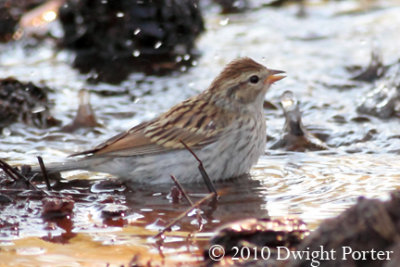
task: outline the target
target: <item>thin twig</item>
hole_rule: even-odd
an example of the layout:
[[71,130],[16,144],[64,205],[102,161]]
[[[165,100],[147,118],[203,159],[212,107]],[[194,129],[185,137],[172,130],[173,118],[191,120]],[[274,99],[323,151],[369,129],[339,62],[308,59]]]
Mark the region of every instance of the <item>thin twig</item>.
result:
[[155,238],[158,238],[167,231],[170,231],[172,226],[174,225],[182,219],[189,213],[194,209],[199,207],[201,204],[210,199],[216,197],[216,195],[213,191],[206,196],[197,202],[188,209],[181,214],[175,219],[168,224],[164,229],[155,236]]
[[194,205],[193,201],[190,198],[179,182],[174,175],[170,175],[171,178],[174,182],[182,194],[192,207]]
[[49,180],[45,166],[43,160],[41,156],[39,156],[37,157],[41,170],[42,174],[46,184],[48,190],[50,191],[52,190]]
[[184,145],[184,146],[194,157],[199,163],[198,168],[203,178],[208,189],[210,193],[212,192],[214,193],[217,198],[218,196],[217,192],[216,190],[204,167],[202,162],[193,151],[190,147],[186,145],[186,143],[182,140],[179,141]]
[[2,160],[0,160],[0,166],[10,177],[16,181],[20,179],[25,182],[28,188],[29,188],[29,185],[36,190],[39,190],[35,185],[31,183],[28,179],[12,167],[9,164]]
[[[14,174],[20,179],[24,180],[28,182],[27,178],[20,173],[16,170],[10,166],[10,165],[5,162],[2,163],[6,164],[7,168],[11,169],[9,170]],[[33,186],[32,183],[31,185]]]
[[157,249],[159,253],[159,255],[162,259],[163,262],[165,259],[165,255],[163,251],[164,238],[162,237],[157,239],[155,244],[156,244]]
[[0,168],[3,169],[4,172],[11,178],[15,181],[19,181],[18,176],[16,178],[14,173],[12,169],[13,168],[9,168],[12,166],[10,166],[5,162],[2,160],[0,160]]
[[9,164],[2,160],[0,160],[0,168],[4,170],[9,177],[10,177],[16,181],[21,180],[25,182],[27,186],[28,190],[30,185],[34,190],[39,191],[43,191],[46,195],[50,195],[49,193],[36,187],[28,178],[23,175],[17,170],[10,166]]
[[[182,194],[190,204],[192,206],[194,206],[194,204],[192,200],[191,200],[189,196],[186,192],[183,187],[176,178],[175,176],[171,175],[172,180],[173,180],[177,187],[180,191]],[[200,228],[201,227],[203,218],[199,212],[196,212],[197,219],[199,223]]]

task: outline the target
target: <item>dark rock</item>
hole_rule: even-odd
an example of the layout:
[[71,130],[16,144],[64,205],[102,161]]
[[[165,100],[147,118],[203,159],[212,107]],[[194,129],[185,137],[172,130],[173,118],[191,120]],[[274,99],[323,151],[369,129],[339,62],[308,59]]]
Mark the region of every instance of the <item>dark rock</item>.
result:
[[13,78],[0,79],[0,129],[5,127],[14,122],[23,122],[29,125],[33,125],[40,128],[44,128],[60,124],[59,122],[50,115],[49,108],[49,102],[47,97],[47,93],[50,89],[46,87],[40,87],[36,86],[32,83],[23,83]]
[[69,0],[60,10],[60,18],[65,34],[61,45],[77,52],[74,66],[84,73],[94,72],[94,81],[106,81],[112,83],[118,83],[127,77],[132,71],[143,71],[149,73],[161,73],[165,70],[175,69],[183,63],[189,64],[195,53],[193,49],[195,39],[204,29],[202,17],[196,1],[188,0],[161,0],[157,1],[119,0],[108,1],[100,0]]
[[382,61],[382,57],[378,50],[374,49],[371,53],[371,59],[369,64],[365,69],[361,69],[358,73],[354,75],[351,79],[361,81],[371,82],[383,76],[387,70],[387,66],[384,66],[383,62]]
[[[317,230],[307,237],[296,250],[301,251],[309,250],[310,252],[315,251],[320,251],[322,246],[324,251],[335,251],[335,259],[323,260],[321,257],[316,259],[322,264],[320,266],[387,266],[385,263],[391,266],[399,266],[400,261],[394,262],[395,258],[394,251],[399,244],[400,230],[400,192],[398,191],[392,195],[391,200],[384,202],[378,200],[361,198],[359,199],[357,204],[353,206],[335,218],[323,221]],[[289,266],[310,266],[311,260],[304,259],[299,261],[294,262]],[[350,251],[358,251],[366,255],[363,259],[351,256],[351,254],[345,254]],[[382,255],[389,256],[391,260],[383,260],[376,259],[378,251],[382,251]],[[375,260],[373,254],[375,252]]]
[[371,119],[365,116],[357,116],[352,118],[351,117],[351,121],[358,123],[363,123],[372,121],[371,120]]
[[394,115],[400,111],[400,62],[397,62],[388,69],[384,77],[377,81],[377,85],[373,85],[373,90],[366,95],[361,102],[361,103],[356,110],[360,113],[372,115],[381,118],[388,118]]
[[106,218],[110,218],[121,217],[125,216],[126,212],[128,211],[128,207],[124,206],[126,205],[116,204],[112,204],[112,203],[110,204],[106,204],[102,211],[102,216]]

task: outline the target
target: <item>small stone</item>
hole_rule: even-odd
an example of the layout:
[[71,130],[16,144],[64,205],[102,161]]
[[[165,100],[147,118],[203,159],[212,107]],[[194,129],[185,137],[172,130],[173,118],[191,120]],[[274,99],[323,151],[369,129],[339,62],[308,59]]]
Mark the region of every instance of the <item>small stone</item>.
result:
[[128,207],[124,206],[126,205],[114,204],[106,204],[102,211],[102,216],[106,218],[123,217],[124,217],[127,211],[128,211]]

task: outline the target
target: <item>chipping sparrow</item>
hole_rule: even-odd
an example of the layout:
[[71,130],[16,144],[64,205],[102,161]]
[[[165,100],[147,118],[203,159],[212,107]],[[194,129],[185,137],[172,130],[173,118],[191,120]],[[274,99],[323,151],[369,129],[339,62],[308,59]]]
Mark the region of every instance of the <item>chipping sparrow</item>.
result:
[[183,147],[182,141],[193,150],[202,162],[211,180],[215,181],[237,176],[247,173],[264,151],[266,139],[266,124],[263,115],[263,104],[265,93],[271,84],[285,77],[280,75],[283,71],[269,69],[249,58],[241,58],[231,62],[215,79],[207,90],[178,104],[151,121],[144,122],[114,137],[90,150],[72,155],[84,157],[74,158],[63,163],[48,165],[48,172],[55,172],[80,169],[110,173],[128,181],[144,183],[162,183],[171,182],[170,175],[176,176],[182,183],[186,183],[202,181],[201,175],[197,167],[198,163],[188,150]]

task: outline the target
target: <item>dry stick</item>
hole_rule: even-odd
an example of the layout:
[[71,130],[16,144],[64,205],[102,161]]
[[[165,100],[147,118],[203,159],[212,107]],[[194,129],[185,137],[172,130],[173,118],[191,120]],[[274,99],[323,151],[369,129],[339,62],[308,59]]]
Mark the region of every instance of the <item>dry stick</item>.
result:
[[7,163],[4,161],[0,160],[0,163],[1,167],[6,173],[7,174],[16,181],[20,179],[26,182],[26,183],[29,189],[29,185],[36,190],[37,190],[41,191],[34,185],[24,176],[18,172],[18,171],[13,168]]
[[167,231],[171,230],[171,227],[174,225],[183,218],[194,209],[198,207],[204,202],[210,199],[215,197],[217,195],[213,192],[211,193],[210,193],[206,196],[197,202],[184,212],[177,217],[176,219],[171,222],[160,232],[155,236],[155,238],[159,238],[161,235]]
[[12,170],[11,171],[9,167],[10,167],[7,163],[2,160],[0,160],[0,168],[3,169],[4,172],[11,178],[15,181],[18,181],[18,177],[15,177],[15,175]]
[[[193,208],[194,204],[193,202],[190,198],[186,192],[183,188],[182,186],[176,178],[175,176],[171,175],[170,175],[172,180],[173,180],[176,185],[182,194],[190,204]],[[200,227],[202,223],[202,219],[203,219],[200,213],[198,212],[196,212],[197,217],[199,224]]]
[[47,195],[49,195],[49,193],[36,187],[35,185],[31,183],[32,182],[16,170],[9,165],[9,164],[2,160],[0,160],[0,168],[4,170],[6,173],[8,175],[13,179],[16,181],[20,179],[21,179],[26,182],[28,188],[29,190],[29,184],[34,190],[43,192]]
[[41,170],[42,174],[46,184],[48,190],[50,191],[52,190],[49,180],[45,166],[43,160],[41,156],[39,156],[37,157]]
[[202,162],[193,151],[189,146],[187,146],[183,140],[180,140],[180,141],[184,146],[194,157],[199,163],[198,168],[202,176],[209,191],[214,193],[217,198],[218,196],[218,194],[206,171],[204,167]]
[[185,198],[190,204],[192,207],[194,204],[190,198],[187,194],[185,190],[184,190],[182,186],[179,182],[174,175],[170,175],[171,178],[174,182]]

